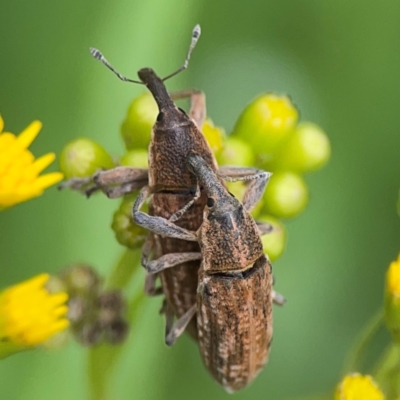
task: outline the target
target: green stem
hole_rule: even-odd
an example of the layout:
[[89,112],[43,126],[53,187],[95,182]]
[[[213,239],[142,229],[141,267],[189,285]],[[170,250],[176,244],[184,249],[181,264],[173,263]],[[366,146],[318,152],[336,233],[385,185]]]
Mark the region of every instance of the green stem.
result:
[[400,389],[399,385],[400,379],[400,349],[399,345],[395,343],[391,343],[386,349],[383,355],[377,364],[374,370],[373,374],[374,378],[381,388],[384,388],[387,395],[387,400],[394,400],[399,398],[400,394]]
[[106,285],[107,289],[117,288],[122,289],[126,287],[130,281],[133,275],[137,270],[140,264],[141,250],[132,250],[126,249],[122,254],[118,262],[113,269],[110,274],[107,280]]
[[[106,400],[109,398],[107,394],[110,380],[115,367],[123,349],[123,345],[114,345],[102,344],[89,349],[88,360],[88,372],[90,384],[90,389],[91,399],[96,400]],[[122,255],[120,259],[112,271],[107,281],[106,287],[110,289],[115,288],[122,289],[126,287],[138,270],[140,263],[140,250],[136,251],[126,250]],[[138,309],[144,298],[143,290],[136,290],[129,302],[128,313],[128,320],[131,326]]]
[[381,307],[371,318],[367,323],[358,336],[355,341],[355,343],[349,353],[344,364],[343,375],[353,372],[360,371],[362,358],[367,347],[377,332],[384,320],[384,311]]

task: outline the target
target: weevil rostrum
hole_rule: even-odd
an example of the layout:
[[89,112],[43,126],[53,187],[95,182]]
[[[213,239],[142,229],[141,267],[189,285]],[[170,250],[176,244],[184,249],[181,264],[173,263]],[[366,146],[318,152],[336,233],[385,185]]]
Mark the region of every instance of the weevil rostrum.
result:
[[[245,168],[241,169],[242,177],[237,177],[230,180],[246,180],[250,175],[253,181],[242,204],[227,191],[215,173],[201,156],[193,153],[188,155],[187,164],[207,194],[207,201],[203,216],[203,222],[197,232],[189,231],[175,226],[171,222],[147,215],[138,211],[143,202],[143,196],[138,197],[134,206],[134,216],[136,221],[159,234],[198,242],[202,251],[197,255],[202,260],[200,269],[196,303],[192,305],[188,312],[176,322],[166,339],[172,343],[183,332],[186,326],[197,313],[198,336],[201,356],[205,365],[215,380],[229,392],[234,392],[245,387],[255,378],[267,361],[272,338],[272,301],[282,304],[283,298],[272,290],[272,268],[268,258],[264,255],[260,235],[262,231],[248,212],[261,196],[270,175],[263,171]],[[149,273],[157,273],[176,266],[187,258],[192,259],[193,253],[166,254],[158,260],[149,261],[145,266]]]

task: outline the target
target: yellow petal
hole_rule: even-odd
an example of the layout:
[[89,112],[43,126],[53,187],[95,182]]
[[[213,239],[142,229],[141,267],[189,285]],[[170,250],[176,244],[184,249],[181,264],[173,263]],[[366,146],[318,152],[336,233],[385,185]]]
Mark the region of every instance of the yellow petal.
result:
[[24,148],[28,148],[30,145],[34,140],[40,131],[42,127],[42,123],[40,121],[36,120],[35,119],[28,127],[24,129],[18,137],[17,139],[18,141]]
[[7,132],[5,132],[0,134],[0,154],[4,151],[8,149],[10,145],[11,145],[16,141],[16,137],[14,134]]
[[60,182],[63,178],[63,174],[59,172],[55,172],[47,174],[46,174],[37,178],[37,179],[34,183],[34,187],[41,189],[44,189],[55,184],[56,183]]
[[32,167],[37,174],[38,174],[42,171],[48,166],[55,160],[55,154],[53,153],[49,153],[37,159],[33,162]]

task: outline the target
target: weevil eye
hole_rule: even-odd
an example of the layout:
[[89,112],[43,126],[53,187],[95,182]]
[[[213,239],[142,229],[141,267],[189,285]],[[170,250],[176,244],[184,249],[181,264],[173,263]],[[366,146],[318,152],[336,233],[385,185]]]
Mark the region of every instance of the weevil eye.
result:
[[160,112],[157,117],[156,119],[158,123],[159,122],[163,120],[165,115],[164,114],[163,112]]
[[178,107],[178,110],[182,112],[182,113],[186,115],[186,113],[182,108]]
[[215,203],[215,200],[212,198],[208,198],[207,201],[207,206],[209,207],[213,207]]

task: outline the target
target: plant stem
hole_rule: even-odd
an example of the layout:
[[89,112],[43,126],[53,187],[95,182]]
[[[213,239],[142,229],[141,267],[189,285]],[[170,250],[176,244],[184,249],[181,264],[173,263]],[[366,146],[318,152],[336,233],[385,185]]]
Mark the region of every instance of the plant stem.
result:
[[[90,394],[92,400],[108,400],[107,392],[110,380],[116,364],[121,354],[123,348],[123,344],[119,345],[114,345],[102,344],[89,349],[88,360],[88,372],[90,384]],[[140,250],[135,251],[125,250],[118,262],[113,269],[107,281],[106,286],[109,289],[117,288],[122,289],[128,285],[133,275],[137,272],[140,262]],[[144,298],[143,290],[136,290],[129,302],[128,313],[128,320],[131,326],[137,311]]]
[[348,354],[345,361],[343,371],[343,375],[353,372],[358,372],[361,368],[361,361],[365,351],[367,347],[377,332],[383,322],[384,318],[384,311],[381,307],[370,319],[364,327],[356,339],[352,348]]

